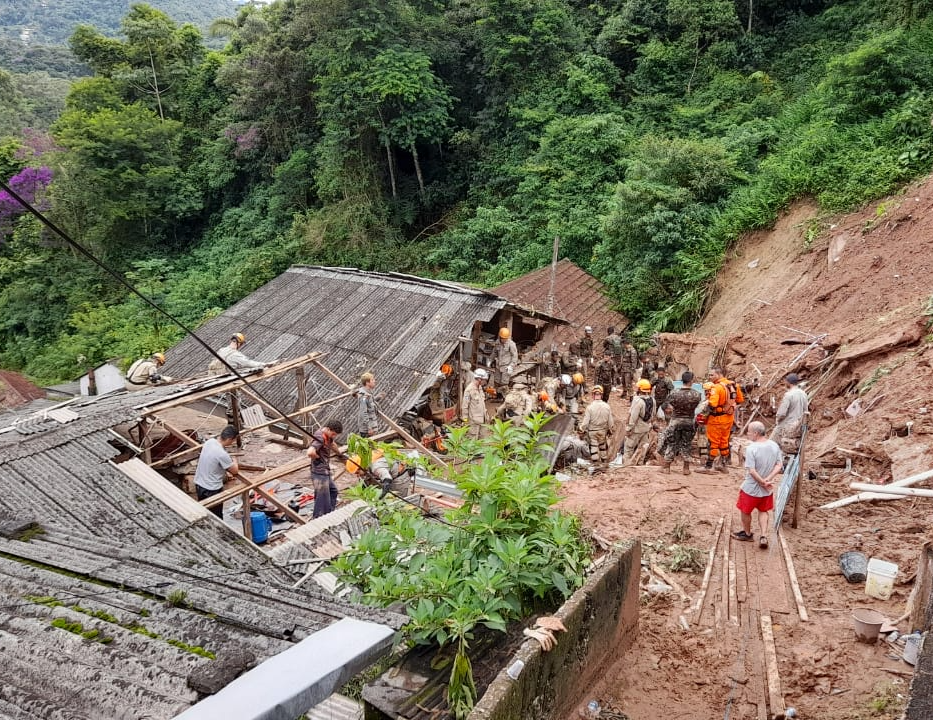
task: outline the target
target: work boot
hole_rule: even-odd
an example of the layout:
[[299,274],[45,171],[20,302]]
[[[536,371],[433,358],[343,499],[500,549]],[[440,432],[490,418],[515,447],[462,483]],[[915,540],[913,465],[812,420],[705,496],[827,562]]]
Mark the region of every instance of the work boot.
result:
[[728,473],[728,456],[721,456],[718,460],[718,462],[715,467],[715,470],[722,473]]
[[684,460],[683,465],[683,474],[686,475],[691,475],[690,464],[688,460]]
[[670,474],[672,461],[664,459],[661,464],[662,470],[665,474]]
[[713,458],[708,458],[705,464],[697,468],[697,472],[704,473],[704,474],[713,472]]

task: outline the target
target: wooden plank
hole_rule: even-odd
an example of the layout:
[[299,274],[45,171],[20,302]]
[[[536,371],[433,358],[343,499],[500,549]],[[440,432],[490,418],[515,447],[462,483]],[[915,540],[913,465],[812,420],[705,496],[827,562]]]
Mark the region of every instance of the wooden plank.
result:
[[723,610],[722,614],[724,621],[728,620],[730,616],[729,606],[730,594],[729,574],[730,560],[730,551],[731,539],[729,534],[725,534],[722,564],[721,591],[721,601]]
[[[304,408],[308,403],[307,396],[306,380],[304,366],[294,370],[296,380],[297,398],[296,405],[300,413],[300,408]],[[305,412],[299,415],[296,421],[303,427],[309,427],[309,414]],[[310,446],[310,439],[304,435],[302,443],[306,447]]]
[[747,552],[743,550],[738,552],[736,585],[737,601],[743,604],[747,602],[748,594],[747,563]]
[[137,425],[140,437],[140,441],[139,445],[143,452],[143,460],[148,464],[152,462],[151,450],[152,442],[150,436],[150,431],[152,426],[146,418],[143,418]]
[[729,615],[731,625],[738,626],[739,622],[738,617],[738,607],[736,585],[736,564],[734,558],[729,561],[728,569],[729,579],[729,606],[730,610]]
[[798,454],[799,459],[798,464],[798,475],[794,492],[794,507],[791,525],[793,529],[797,529],[800,510],[801,498],[801,489],[804,477],[805,453],[806,440],[804,439],[808,433],[803,432]]
[[236,440],[237,449],[242,449],[243,445],[242,434],[242,421],[240,409],[240,403],[237,390],[231,390],[229,396],[231,405],[232,423],[236,429],[237,433]]
[[715,531],[712,544],[708,552],[708,559],[700,589],[697,595],[693,605],[687,612],[695,615],[694,622],[698,622],[702,614],[702,607],[707,594],[714,562],[716,549],[718,545],[719,539],[724,523],[724,516],[719,520]]
[[305,457],[296,459],[264,473],[249,480],[247,487],[239,486],[206,499],[201,503],[207,508],[234,498],[241,494],[245,490],[251,490],[268,482],[282,477],[310,466],[311,462],[310,458]]
[[199,457],[204,444],[200,444],[193,447],[175,453],[159,460],[151,463],[150,466],[155,469],[183,463]]
[[190,448],[196,448],[200,449],[201,445],[196,441],[172,425],[160,418],[153,416],[149,416],[150,419],[167,431],[174,437],[182,442]]
[[249,499],[249,491],[247,490],[241,494],[242,508],[242,518],[241,518],[244,537],[252,541],[251,515],[251,511]]
[[[270,426],[283,420],[287,421],[350,396],[356,394],[352,392],[346,392],[324,400],[308,405],[304,405],[295,411],[285,414],[253,393],[251,390],[242,389],[243,394],[265,408],[276,416],[271,420],[249,428],[250,432]],[[302,428],[297,428],[290,422],[289,427],[294,430],[296,435],[301,434],[306,439],[311,437],[311,432],[307,431]]]
[[253,489],[260,495],[277,507],[292,521],[302,525],[308,521],[293,510],[284,502],[280,500],[272,493],[264,488],[260,486]]
[[296,359],[265,368],[262,372],[249,373],[243,379],[237,378],[215,384],[203,390],[185,393],[160,402],[154,402],[137,406],[143,414],[160,413],[168,409],[185,405],[233,390],[249,386],[258,382],[276,377],[295,368],[324,357],[324,353],[314,352]]
[[782,548],[793,593],[799,616],[802,622],[807,622],[809,618],[805,608],[802,593],[797,578],[794,566],[792,555],[786,540],[782,532],[778,531],[777,535]]
[[[449,470],[447,463],[412,436],[400,426],[392,419],[377,408],[376,412],[390,427],[404,439],[428,457],[446,472]],[[339,385],[347,390],[352,390],[351,386],[325,366],[318,359],[311,362],[318,367]]]
[[764,652],[768,692],[768,701],[771,717],[784,713],[785,708],[783,699],[771,618],[770,614],[762,614],[760,622]]

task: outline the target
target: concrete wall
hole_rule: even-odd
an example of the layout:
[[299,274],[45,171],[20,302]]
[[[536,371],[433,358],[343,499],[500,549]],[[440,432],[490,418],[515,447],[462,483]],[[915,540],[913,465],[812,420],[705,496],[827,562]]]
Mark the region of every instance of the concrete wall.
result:
[[[641,550],[640,543],[634,540],[624,550],[619,550],[555,613],[567,628],[567,633],[559,633],[557,648],[545,653],[536,641],[530,639],[524,643],[491,684],[470,715],[468,720],[521,720],[527,718],[538,720],[563,720],[589,687],[593,687],[607,666],[623,655],[633,642],[637,631]],[[506,670],[517,659],[526,665],[515,681],[508,677]]]
[[904,716],[905,720],[930,720],[933,716],[933,641],[931,637],[933,633],[933,547],[928,541],[922,548],[913,591],[908,606],[910,610],[910,631],[919,630],[923,632],[923,644],[910,686],[908,704]]

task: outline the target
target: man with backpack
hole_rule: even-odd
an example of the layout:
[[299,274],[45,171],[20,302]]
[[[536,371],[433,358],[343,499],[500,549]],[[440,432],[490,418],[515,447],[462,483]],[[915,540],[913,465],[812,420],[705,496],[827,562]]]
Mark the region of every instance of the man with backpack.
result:
[[612,383],[613,387],[618,381],[619,363],[622,353],[623,344],[621,336],[616,333],[613,326],[607,327],[607,336],[603,341],[603,356],[609,359],[612,365],[613,370]]
[[709,416],[706,422],[706,431],[709,444],[709,455],[702,472],[709,472],[715,469],[723,473],[727,472],[730,459],[730,444],[736,405],[745,401],[740,386],[724,376],[722,368],[714,367],[710,371],[709,376],[712,386],[708,393]]
[[624,454],[625,464],[630,464],[635,453],[641,445],[647,441],[654,417],[655,411],[655,403],[651,395],[651,383],[647,380],[641,379],[637,385],[637,392],[631,403],[624,445]]
[[639,359],[638,354],[630,339],[627,337],[622,340],[623,344],[617,367],[622,397],[626,400],[631,399],[635,371],[639,364]]

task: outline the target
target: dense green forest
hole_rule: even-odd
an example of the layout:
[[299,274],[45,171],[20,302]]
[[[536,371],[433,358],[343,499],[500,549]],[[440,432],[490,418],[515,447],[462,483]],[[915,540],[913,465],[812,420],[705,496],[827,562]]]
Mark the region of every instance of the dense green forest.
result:
[[[132,6],[117,40],[87,26],[75,31],[70,47],[94,74],[75,82],[50,132],[14,132],[0,142],[0,175],[47,211],[54,221],[186,322],[196,326],[294,263],[310,262],[419,273],[481,284],[502,281],[548,263],[553,236],[560,236],[562,253],[601,278],[641,331],[690,327],[727,249],[743,231],[767,226],[794,197],[814,196],[827,214],[856,206],[930,170],[933,133],[933,20],[930,0],[790,0],[281,0],[214,24],[228,39],[223,51],[207,50],[198,31],[146,6]],[[0,193],[0,363],[46,381],[76,375],[87,362],[163,349],[179,338],[177,331],[68,249]],[[0,75],[0,99],[16,90]]]

